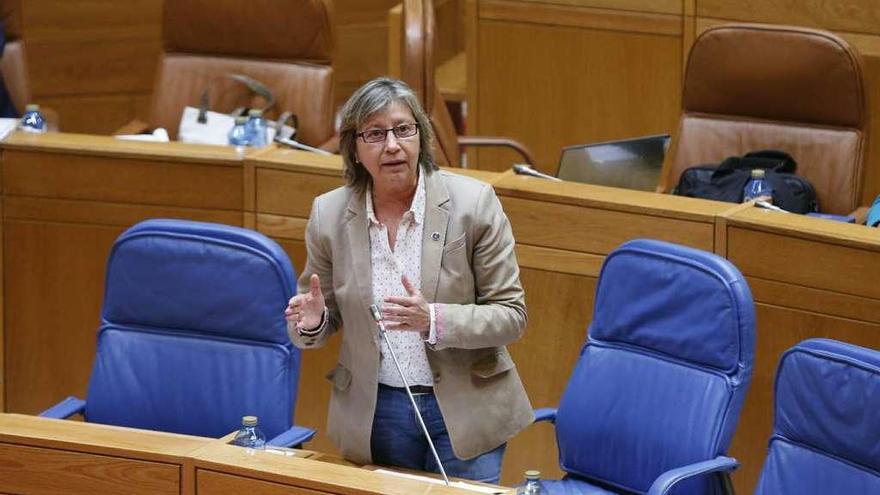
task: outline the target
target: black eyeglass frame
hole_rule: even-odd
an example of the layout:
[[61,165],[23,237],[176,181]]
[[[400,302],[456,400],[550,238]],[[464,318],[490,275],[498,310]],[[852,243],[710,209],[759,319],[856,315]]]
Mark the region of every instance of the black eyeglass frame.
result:
[[[387,141],[388,132],[393,132],[396,139],[405,139],[417,135],[420,129],[420,126],[418,122],[408,123],[400,124],[394,127],[386,129],[372,129],[356,133],[356,136],[361,138],[364,143],[371,144],[381,143]],[[367,141],[365,134],[369,132],[376,132],[379,131],[383,131],[383,137],[374,141]],[[415,130],[413,133],[408,135],[400,135],[398,131],[401,127],[409,126],[411,125]]]

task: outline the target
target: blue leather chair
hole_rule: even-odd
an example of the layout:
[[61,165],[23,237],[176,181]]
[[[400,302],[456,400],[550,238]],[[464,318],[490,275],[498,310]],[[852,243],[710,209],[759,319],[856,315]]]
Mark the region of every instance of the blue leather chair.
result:
[[212,437],[219,437],[238,429],[243,415],[257,415],[260,427],[274,445],[297,445],[311,438],[315,431],[292,425],[301,354],[289,341],[283,311],[296,288],[294,271],[287,255],[275,242],[254,231],[229,226],[188,221],[158,219],[141,222],[124,232],[115,242],[108,261],[97,352],[85,402],[72,396],[40,415],[63,419],[79,412],[90,422]]
[[793,494],[859,494],[880,493],[880,356],[880,352],[826,339],[809,339],[783,353],[776,375],[774,425],[767,458],[755,494],[760,495]]
[[755,336],[754,307],[750,291],[741,273],[725,259],[710,253],[659,241],[637,240],[625,243],[607,257],[599,276],[589,336],[557,409],[536,410],[537,420],[555,421],[561,469],[568,474],[560,481],[543,481],[551,494],[671,493],[703,494],[718,493],[730,487],[725,470],[738,466],[736,461],[724,455],[731,440],[751,377]]

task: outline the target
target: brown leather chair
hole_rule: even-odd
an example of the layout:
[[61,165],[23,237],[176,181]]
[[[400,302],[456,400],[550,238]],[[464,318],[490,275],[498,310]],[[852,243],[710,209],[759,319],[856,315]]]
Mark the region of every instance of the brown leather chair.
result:
[[[164,50],[160,57],[149,121],[149,125],[167,128],[172,138],[176,137],[182,110],[186,106],[198,106],[201,93],[210,84],[210,109],[227,113],[238,107],[260,107],[263,102],[238,83],[225,77],[231,73],[243,74],[263,83],[273,92],[277,104],[266,114],[269,119],[277,118],[281,112],[292,111],[298,118],[297,140],[317,147],[332,137],[334,113],[333,103],[334,81],[331,60],[334,38],[331,20],[331,0],[168,0],[164,3],[163,20],[163,36]],[[119,132],[139,130],[137,123]]]
[[431,119],[436,135],[435,159],[438,165],[456,167],[460,166],[461,147],[472,146],[497,146],[510,148],[519,153],[527,164],[535,164],[531,154],[523,144],[508,138],[468,136],[458,136],[452,119],[436,84],[435,73],[434,46],[435,14],[432,0],[403,0],[403,21],[404,35],[402,39],[404,46],[401,62],[401,78],[420,96],[422,104]]
[[684,80],[682,103],[683,109],[678,130],[666,159],[659,189],[666,193],[676,185],[682,172],[689,166],[720,162],[726,157],[764,149],[776,149],[788,152],[798,163],[797,173],[811,182],[816,191],[821,212],[847,215],[857,209],[861,193],[862,171],[866,151],[868,118],[865,86],[860,56],[846,41],[828,32],[795,27],[747,24],[734,24],[711,28],[699,36],[691,49]]

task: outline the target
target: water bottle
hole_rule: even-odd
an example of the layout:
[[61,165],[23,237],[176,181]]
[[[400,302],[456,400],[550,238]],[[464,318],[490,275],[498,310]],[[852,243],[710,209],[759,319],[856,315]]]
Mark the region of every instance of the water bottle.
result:
[[244,416],[242,419],[242,424],[241,428],[236,434],[232,442],[233,445],[245,447],[247,455],[253,455],[256,450],[265,450],[266,437],[257,426],[258,421],[256,416]]
[[743,197],[743,202],[762,198],[767,201],[772,203],[773,190],[765,178],[765,171],[762,169],[753,169],[751,172],[751,177],[744,188]]
[[249,119],[246,125],[248,132],[250,145],[254,147],[263,147],[267,145],[268,130],[268,126],[262,115],[262,110],[258,109],[251,109],[249,113]]
[[540,472],[535,470],[530,470],[525,472],[525,483],[518,488],[515,495],[548,495],[548,492],[540,480]]
[[42,133],[46,132],[46,125],[44,117],[39,110],[39,105],[35,104],[28,104],[20,121],[20,130],[32,133]]
[[246,125],[248,121],[248,117],[244,116],[239,116],[235,118],[235,122],[228,135],[228,143],[233,146],[238,150],[249,145],[249,137]]

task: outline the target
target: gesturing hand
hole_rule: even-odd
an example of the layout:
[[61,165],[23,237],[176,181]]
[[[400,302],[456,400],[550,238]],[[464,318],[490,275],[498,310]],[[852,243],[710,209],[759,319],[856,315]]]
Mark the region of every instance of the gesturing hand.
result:
[[411,284],[405,275],[400,278],[402,283],[409,296],[407,297],[386,297],[382,306],[382,316],[389,323],[385,326],[388,330],[411,331],[427,331],[430,323],[429,305],[418,289]]
[[310,287],[309,292],[292,297],[289,301],[288,306],[285,310],[285,317],[289,323],[292,323],[298,327],[309,330],[316,328],[320,325],[325,304],[325,300],[321,290],[319,278],[317,274],[312,274],[310,278]]

